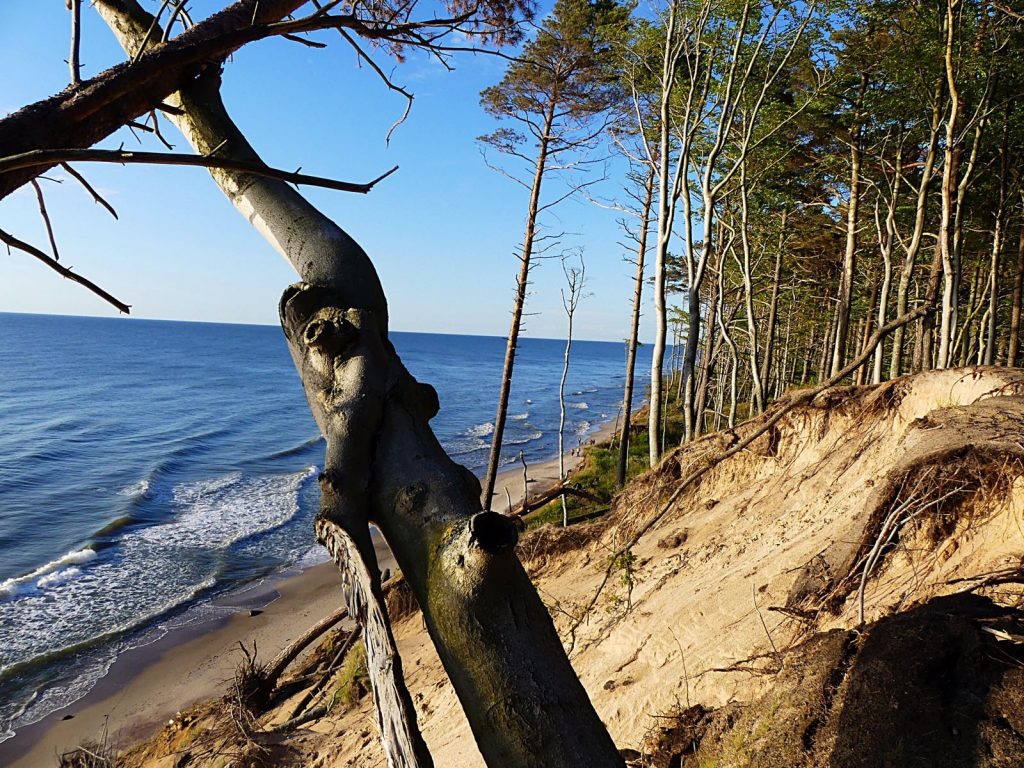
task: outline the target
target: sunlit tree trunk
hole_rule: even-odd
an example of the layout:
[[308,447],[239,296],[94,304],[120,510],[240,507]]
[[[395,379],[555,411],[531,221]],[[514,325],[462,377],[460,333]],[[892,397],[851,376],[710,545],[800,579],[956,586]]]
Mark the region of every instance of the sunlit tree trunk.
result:
[[[936,82],[933,98],[928,147],[921,175],[916,193],[914,224],[909,242],[904,248],[904,259],[897,290],[895,314],[901,316],[906,313],[910,285],[925,231],[928,192],[934,172],[934,167],[938,152],[938,143],[940,131],[942,110],[941,106],[942,80]],[[893,332],[893,344],[889,374],[890,380],[902,375],[906,327],[901,326]]]
[[637,252],[637,268],[635,278],[630,332],[627,356],[625,389],[622,409],[623,417],[620,429],[619,450],[616,472],[616,487],[621,488],[625,483],[630,443],[634,378],[644,279],[644,271],[655,173],[652,165],[648,171],[641,213]]
[[782,269],[789,209],[784,208],[781,213],[780,230],[776,251],[772,282],[772,288],[765,337],[765,348],[760,375],[763,389],[767,387],[772,371],[778,309]]
[[[1018,255],[1014,278],[1012,298],[1010,331],[1007,354],[1007,366],[1017,366],[1019,362],[1020,338],[1022,306],[1022,300],[1024,300],[1024,224],[1022,224],[1018,238]],[[1024,199],[1024,192],[1021,197]]]
[[868,74],[862,73],[853,124],[850,133],[850,175],[846,225],[846,242],[840,277],[840,284],[836,309],[836,327],[830,373],[833,376],[844,367],[853,293],[853,287],[858,239],[859,206],[861,189],[861,166],[863,155],[862,139],[863,123],[862,109],[864,96],[868,85]]
[[998,281],[1000,262],[1005,230],[1009,164],[1009,145],[1010,115],[1008,109],[1004,118],[1003,135],[1000,151],[1000,165],[998,201],[994,217],[995,221],[993,229],[988,291],[989,295],[989,302],[983,362],[986,366],[994,364],[996,344],[999,292]]
[[528,286],[532,255],[537,234],[537,221],[540,205],[540,196],[548,158],[549,139],[558,99],[551,99],[544,114],[544,126],[535,162],[522,249],[520,256],[520,267],[517,277],[516,290],[509,333],[507,341],[491,448],[483,488],[484,505],[489,507],[493,499],[495,482],[499,464],[518,343]]

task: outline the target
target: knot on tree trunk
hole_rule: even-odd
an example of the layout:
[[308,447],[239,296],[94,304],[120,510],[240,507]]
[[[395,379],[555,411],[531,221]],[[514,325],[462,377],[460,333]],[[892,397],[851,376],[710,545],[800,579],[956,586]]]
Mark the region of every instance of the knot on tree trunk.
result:
[[344,317],[338,319],[328,318],[318,318],[306,323],[303,335],[304,342],[309,346],[331,356],[342,356],[351,346],[358,334],[358,330]]
[[482,511],[472,516],[470,520],[470,543],[489,553],[494,553],[510,550],[515,547],[518,540],[518,532],[515,520],[505,515],[492,511]]

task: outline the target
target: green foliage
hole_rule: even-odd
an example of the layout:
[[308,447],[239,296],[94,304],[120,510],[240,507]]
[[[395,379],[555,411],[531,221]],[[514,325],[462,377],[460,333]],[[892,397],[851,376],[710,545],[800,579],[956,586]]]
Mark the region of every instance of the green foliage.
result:
[[514,118],[523,129],[502,128],[478,140],[506,154],[515,154],[527,139],[524,130],[537,140],[548,137],[550,151],[569,148],[589,138],[589,122],[621,97],[612,46],[628,30],[630,8],[612,0],[558,0],[533,39],[526,44],[520,59],[511,64],[500,83],[481,92],[481,104],[488,113],[499,119]]
[[[581,465],[570,474],[570,483],[600,498],[610,500],[615,492],[615,473],[618,457],[618,445],[613,448],[608,442],[600,445],[584,447],[584,456]],[[575,496],[566,496],[569,523],[596,516],[608,511],[609,503],[598,503]],[[628,477],[633,477],[647,470],[646,438],[634,437],[630,442],[627,469]],[[560,525],[562,521],[561,501],[556,499],[543,507],[528,514],[524,519],[529,527],[548,523]]]
[[[584,447],[583,461],[577,469],[570,473],[569,479],[572,484],[600,498],[610,500],[616,492],[615,479],[619,450],[618,440]],[[634,427],[629,441],[627,463],[627,481],[649,470],[648,429]],[[575,496],[566,496],[569,523],[594,517],[609,511],[609,503],[598,503]],[[562,521],[561,501],[557,499],[525,516],[524,520],[530,527],[547,523],[560,525]],[[683,434],[683,417],[677,403],[672,402],[667,410],[666,446],[671,447],[678,444]],[[634,426],[645,422],[645,412],[638,412],[633,419]]]

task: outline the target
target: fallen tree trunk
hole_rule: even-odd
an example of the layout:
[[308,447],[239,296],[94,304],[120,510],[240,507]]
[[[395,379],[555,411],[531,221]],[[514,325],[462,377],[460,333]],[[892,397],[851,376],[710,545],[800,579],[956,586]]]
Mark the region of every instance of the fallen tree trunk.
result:
[[541,508],[562,495],[574,496],[598,504],[607,504],[609,499],[603,498],[586,490],[568,483],[564,483],[555,486],[525,502],[516,514],[517,518]]
[[266,669],[265,674],[269,685],[274,686],[285,670],[298,656],[304,649],[335,625],[348,616],[347,606],[342,606],[317,623],[278,654],[271,662]]

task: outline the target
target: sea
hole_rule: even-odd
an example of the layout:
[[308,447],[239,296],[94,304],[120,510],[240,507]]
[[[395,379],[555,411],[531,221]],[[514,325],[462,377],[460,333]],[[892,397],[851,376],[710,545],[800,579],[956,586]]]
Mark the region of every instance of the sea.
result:
[[[0,741],[87,694],[122,652],[157,641],[171,631],[237,609],[229,598],[241,588],[327,559],[311,533],[325,448],[311,415],[279,327],[0,313]],[[431,423],[441,443],[454,459],[481,476],[488,458],[505,345],[504,338],[392,332],[392,341],[413,376],[436,387],[442,409]],[[501,462],[539,462],[557,455],[559,410],[558,391],[565,341],[527,338],[520,342]],[[568,410],[565,445],[571,449],[621,412],[626,344],[574,340],[566,391]],[[640,347],[636,405],[646,391],[651,350]]]

